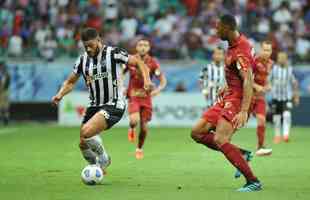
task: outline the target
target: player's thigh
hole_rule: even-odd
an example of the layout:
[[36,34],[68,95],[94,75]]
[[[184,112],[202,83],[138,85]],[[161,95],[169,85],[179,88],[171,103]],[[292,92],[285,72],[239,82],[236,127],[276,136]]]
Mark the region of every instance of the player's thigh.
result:
[[191,131],[192,135],[195,134],[207,133],[211,128],[213,128],[215,127],[204,118],[200,118],[197,123],[193,126]]
[[221,118],[220,118],[217,124],[216,129],[215,135],[214,139],[217,144],[220,145],[224,144],[225,143],[230,141],[232,136],[234,132],[234,127],[233,129],[232,123],[223,117]]
[[105,116],[101,111],[97,111],[85,124],[82,125],[81,130],[81,137],[86,138],[92,137],[93,136],[108,128],[108,124]]

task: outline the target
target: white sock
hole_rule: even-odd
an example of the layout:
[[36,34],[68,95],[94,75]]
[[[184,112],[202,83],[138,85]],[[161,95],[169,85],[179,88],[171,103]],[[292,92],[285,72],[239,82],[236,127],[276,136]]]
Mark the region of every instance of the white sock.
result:
[[275,136],[280,136],[281,132],[280,134],[281,128],[281,115],[277,114],[275,114],[274,116],[273,114],[273,118],[274,126]]
[[87,149],[82,149],[81,152],[85,160],[90,164],[96,164],[96,154],[89,148]]
[[107,166],[109,162],[109,157],[102,143],[102,141],[99,135],[97,135],[87,139],[86,138],[86,142],[88,145],[92,150],[92,151],[96,153],[98,157],[98,163],[99,163],[102,168],[103,166],[103,168]]
[[291,124],[291,112],[289,111],[284,111],[283,114],[283,135],[288,137],[290,132]]

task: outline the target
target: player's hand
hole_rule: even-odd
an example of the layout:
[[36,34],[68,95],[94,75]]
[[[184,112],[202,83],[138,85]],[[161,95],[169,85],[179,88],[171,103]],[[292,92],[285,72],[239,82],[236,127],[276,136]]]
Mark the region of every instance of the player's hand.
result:
[[150,80],[148,81],[144,81],[144,89],[149,92],[153,90],[154,86],[152,82]]
[[62,98],[62,96],[58,95],[54,95],[56,96],[52,97],[52,104],[56,106],[58,105]]
[[123,94],[126,98],[127,94],[127,89],[123,89]]
[[248,119],[248,112],[244,111],[240,111],[234,118],[232,122],[233,122],[233,125],[235,129],[238,129],[244,126],[246,123]]
[[264,92],[264,87],[259,85],[257,85],[255,89],[256,91],[260,93],[263,92]]
[[157,96],[160,92],[161,90],[157,88],[158,89],[152,90],[151,95],[151,97],[153,97]]
[[271,90],[271,87],[268,83],[265,87],[264,85],[264,92],[267,92]]

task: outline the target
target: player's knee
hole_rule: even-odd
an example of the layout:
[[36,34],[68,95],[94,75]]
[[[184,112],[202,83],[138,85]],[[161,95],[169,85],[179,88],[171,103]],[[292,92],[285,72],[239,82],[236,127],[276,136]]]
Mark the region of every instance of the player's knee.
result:
[[138,122],[139,121],[135,119],[131,119],[130,122],[130,127],[133,128],[137,126]]
[[83,138],[80,139],[79,148],[82,149],[87,149],[88,147],[88,146]]
[[83,125],[81,129],[80,136],[82,138],[87,138],[91,137],[92,133],[92,131],[91,127],[87,125]]
[[264,126],[266,122],[266,120],[264,116],[259,116],[258,118],[257,116],[258,122],[258,126]]
[[214,142],[218,145],[220,146],[228,142],[229,140],[229,139],[221,135],[216,133],[214,136]]
[[194,129],[193,128],[190,135],[193,140],[197,142],[201,141],[200,140],[200,136],[199,131],[198,131]]

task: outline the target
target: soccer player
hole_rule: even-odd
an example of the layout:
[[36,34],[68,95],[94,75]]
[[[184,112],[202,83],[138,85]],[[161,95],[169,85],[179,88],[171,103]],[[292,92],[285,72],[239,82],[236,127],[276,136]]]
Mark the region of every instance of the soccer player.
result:
[[246,180],[246,184],[237,191],[242,192],[249,192],[261,190],[262,186],[260,182],[253,173],[243,155],[244,151],[231,143],[231,139],[235,131],[245,125],[248,119],[248,115],[250,110],[250,106],[253,94],[253,77],[252,73],[253,57],[253,49],[247,38],[238,31],[236,19],[230,15],[223,15],[220,19],[216,27],[218,36],[223,40],[228,41],[229,47],[225,57],[225,75],[227,86],[223,96],[223,100],[217,103],[206,111],[196,125],[192,128],[191,136],[196,142],[204,145],[211,149],[222,152],[228,161],[238,169],[244,176]]
[[254,76],[254,96],[253,113],[256,117],[257,121],[257,128],[256,130],[258,143],[257,146],[256,156],[266,156],[272,154],[272,149],[268,148],[265,148],[265,138],[266,116],[266,105],[265,96],[266,92],[270,90],[270,86],[268,82],[268,76],[272,68],[273,62],[270,58],[272,53],[272,44],[268,41],[263,41],[261,44],[261,48],[259,54],[255,57],[254,62],[253,72]]
[[7,70],[7,68],[5,62],[2,60],[0,60],[0,120],[2,120],[4,125],[8,125],[9,123],[9,105],[10,107],[9,94],[10,76]]
[[125,74],[128,70],[130,75],[129,83],[127,91],[128,103],[128,109],[130,121],[129,124],[130,127],[128,131],[128,139],[131,143],[135,141],[135,129],[138,124],[140,127],[137,147],[136,150],[136,159],[141,159],[144,157],[143,148],[144,142],[146,138],[148,130],[147,125],[152,117],[152,98],[160,93],[160,91],[164,89],[166,85],[166,79],[163,73],[161,72],[159,63],[155,59],[155,58],[149,55],[151,47],[149,40],[142,39],[137,42],[136,47],[137,54],[135,56],[140,59],[144,61],[144,62],[148,68],[149,74],[151,78],[156,77],[160,80],[159,86],[150,93],[144,89],[143,84],[143,78],[139,69],[134,65],[130,64],[124,65],[123,74]]
[[275,136],[274,137],[274,143],[276,144],[280,143],[282,139],[281,134],[282,132],[284,141],[287,142],[289,141],[289,137],[291,125],[291,110],[293,106],[293,102],[296,107],[299,103],[299,97],[298,82],[293,73],[293,68],[289,65],[287,53],[283,52],[279,52],[277,56],[277,62],[274,66],[271,72],[270,79],[271,85],[272,105],[272,109],[274,125]]
[[225,83],[225,78],[224,65],[223,60],[224,62],[224,51],[222,48],[218,47],[213,50],[212,58],[212,62],[202,69],[199,76],[199,82],[203,93],[207,101],[207,107],[209,107],[216,103],[218,99],[218,94],[220,89],[224,87]]
[[85,113],[80,130],[80,142],[79,146],[84,159],[90,164],[98,164],[105,171],[106,167],[111,164],[110,158],[105,150],[99,135],[101,132],[109,129],[120,120],[123,115],[125,108],[125,100],[119,88],[119,82],[118,84],[119,75],[117,70],[118,64],[130,64],[138,67],[143,77],[143,86],[146,90],[150,89],[152,84],[148,74],[144,62],[135,56],[128,55],[126,51],[119,48],[104,45],[96,29],[91,28],[87,28],[82,31],[81,36],[83,44],[85,48],[85,53],[79,56],[73,68],[73,71],[69,77],[64,81],[63,85],[57,94],[52,98],[52,102],[57,105],[65,95],[71,92],[81,75],[84,79],[89,91],[89,104]]

